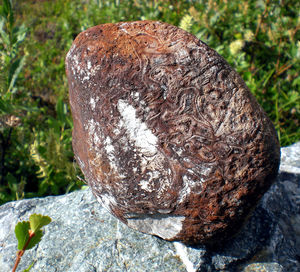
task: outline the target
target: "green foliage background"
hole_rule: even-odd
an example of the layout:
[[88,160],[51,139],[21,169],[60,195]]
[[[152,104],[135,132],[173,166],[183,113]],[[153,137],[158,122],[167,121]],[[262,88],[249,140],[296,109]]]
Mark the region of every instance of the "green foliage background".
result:
[[[80,178],[80,172],[73,160],[71,141],[72,121],[68,104],[68,88],[65,73],[64,60],[67,52],[77,34],[91,26],[111,22],[152,19],[163,21],[180,27],[192,33],[216,50],[241,74],[248,86],[275,124],[282,147],[300,140],[300,95],[299,91],[300,79],[300,22],[299,18],[300,2],[296,0],[250,0],[246,1],[228,0],[177,1],[173,0],[123,0],[34,0],[20,1],[2,0],[0,10],[1,14],[0,27],[0,90],[1,94],[0,105],[0,204],[19,198],[61,194],[81,188],[84,184]],[[13,7],[13,13],[6,10],[10,2]]]

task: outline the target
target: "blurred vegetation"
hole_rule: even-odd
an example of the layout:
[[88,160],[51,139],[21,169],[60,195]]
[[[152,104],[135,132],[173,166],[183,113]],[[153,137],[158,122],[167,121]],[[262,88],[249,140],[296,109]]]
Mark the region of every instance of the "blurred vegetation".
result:
[[300,22],[299,18],[300,2],[296,0],[264,0],[233,1],[225,0],[180,1],[170,0],[52,0],[33,0],[21,1],[1,0],[0,5],[0,173],[0,204],[20,198],[62,194],[82,187],[84,183],[80,181],[80,172],[73,160],[71,141],[72,121],[68,104],[68,88],[65,73],[64,60],[67,52],[77,34],[91,26],[111,22],[152,19],[159,20],[178,26],[192,33],[216,50],[241,74],[250,89],[273,121],[278,133],[282,147],[300,140],[300,95],[299,91],[300,77]]

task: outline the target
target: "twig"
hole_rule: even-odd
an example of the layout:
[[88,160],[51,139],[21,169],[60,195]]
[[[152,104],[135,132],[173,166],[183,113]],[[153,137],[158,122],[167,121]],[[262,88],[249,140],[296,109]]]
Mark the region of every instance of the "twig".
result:
[[27,241],[22,250],[19,250],[17,253],[17,258],[15,262],[14,266],[12,270],[12,272],[15,272],[20,262],[21,258],[23,255],[31,240],[35,235],[35,233],[33,232],[29,232],[29,237]]
[[259,19],[259,20],[255,33],[255,39],[257,36],[259,31],[263,20],[267,12],[269,2],[271,1],[269,0],[267,0],[265,5],[265,9],[263,13]]

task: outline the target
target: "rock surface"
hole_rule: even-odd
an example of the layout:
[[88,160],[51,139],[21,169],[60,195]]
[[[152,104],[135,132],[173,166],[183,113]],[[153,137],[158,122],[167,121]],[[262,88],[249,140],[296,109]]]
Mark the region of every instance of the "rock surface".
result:
[[213,50],[194,36],[174,26],[158,22],[143,21],[126,23],[108,24],[93,27],[78,35],[65,59],[70,90],[70,102],[74,121],[73,146],[76,158],[95,196],[113,214],[129,226],[143,232],[153,234],[168,240],[182,241],[188,244],[206,243],[210,244],[225,238],[236,232],[255,205],[272,183],[278,171],[280,151],[275,130],[271,122],[236,72]]
[[224,271],[228,272],[237,271],[292,272],[300,271],[300,197],[300,142],[292,146],[282,149],[282,160],[280,169],[287,169],[292,165],[294,169],[287,171],[281,171],[276,182],[264,196],[248,221],[237,236],[231,239],[221,248],[215,250],[204,247],[188,247],[178,242],[168,242],[150,235],[143,234],[127,227],[109,213],[96,201],[90,190],[79,191],[63,196],[24,200],[8,203],[0,207],[0,272],[11,271],[16,255],[17,243],[14,233],[15,224],[19,221],[28,219],[32,213],[39,213],[50,216],[53,221],[45,227],[45,234],[39,245],[24,254],[21,261],[19,272],[26,268],[35,260],[35,263],[31,271],[40,272],[99,272],[106,271],[113,272],[120,271],[141,272],[182,271],[195,272]]

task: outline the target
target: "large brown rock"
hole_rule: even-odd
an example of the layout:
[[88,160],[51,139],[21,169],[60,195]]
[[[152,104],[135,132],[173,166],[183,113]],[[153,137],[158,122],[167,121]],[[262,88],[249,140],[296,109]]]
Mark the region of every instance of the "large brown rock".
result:
[[216,52],[194,36],[174,26],[159,22],[139,21],[95,26],[79,34],[66,57],[66,67],[70,91],[70,102],[74,121],[73,146],[76,158],[95,196],[109,211],[130,227],[169,240],[179,240],[189,244],[202,243],[210,244],[223,239],[236,232],[254,206],[270,186],[277,174],[280,157],[279,144],[274,127],[241,78]]

